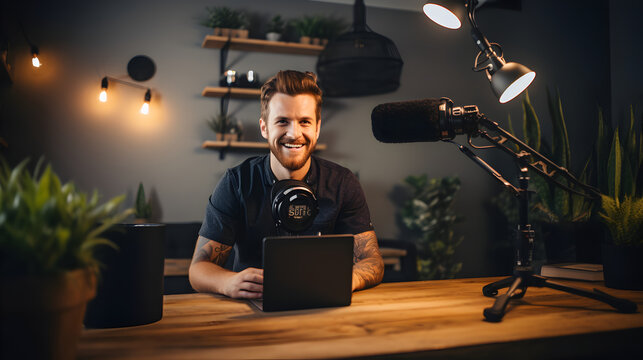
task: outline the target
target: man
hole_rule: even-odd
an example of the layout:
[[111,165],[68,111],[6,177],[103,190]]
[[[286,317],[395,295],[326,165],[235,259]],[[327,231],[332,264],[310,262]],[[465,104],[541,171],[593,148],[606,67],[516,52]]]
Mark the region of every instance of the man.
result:
[[[313,189],[318,201],[320,210],[310,230],[311,233],[333,234],[350,233],[355,235],[352,287],[353,291],[377,285],[382,280],[384,267],[364,195],[357,179],[349,170],[331,162],[311,156],[320,133],[322,92],[316,84],[316,77],[312,72],[281,71],[262,86],[260,127],[262,136],[269,142],[270,155],[250,158],[237,167],[228,170],[210,197],[204,221],[200,231],[189,272],[190,283],[196,291],[223,294],[233,298],[261,298],[263,290],[263,272],[261,268],[261,242],[264,236],[277,235],[272,217],[270,200],[272,184],[278,180],[293,179],[307,182]],[[223,267],[234,245],[235,249],[234,267],[232,272]]]

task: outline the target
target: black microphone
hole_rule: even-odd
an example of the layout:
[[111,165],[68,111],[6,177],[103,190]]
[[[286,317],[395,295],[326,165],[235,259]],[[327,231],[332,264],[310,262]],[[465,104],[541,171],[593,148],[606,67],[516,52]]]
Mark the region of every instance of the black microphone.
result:
[[385,143],[432,142],[449,139],[453,139],[457,135],[475,133],[478,128],[478,121],[482,115],[479,111],[477,106],[471,105],[460,107],[454,107],[452,101],[446,97],[439,99],[426,99],[380,104],[373,109],[371,117],[372,121],[372,130],[376,139]]

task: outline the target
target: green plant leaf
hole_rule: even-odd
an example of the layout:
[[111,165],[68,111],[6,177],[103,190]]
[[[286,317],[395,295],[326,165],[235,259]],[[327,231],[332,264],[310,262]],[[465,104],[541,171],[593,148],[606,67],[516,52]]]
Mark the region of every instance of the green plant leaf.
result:
[[[572,194],[571,215],[570,221],[585,221],[589,220],[594,201],[579,195]],[[589,171],[592,158],[588,157],[578,179],[582,183],[587,183],[588,179],[590,176]]]
[[436,279],[449,278],[455,276],[454,271],[460,268],[454,264],[453,255],[461,239],[454,239],[452,228],[455,223],[462,219],[451,210],[455,193],[460,189],[460,182],[458,178],[452,177],[447,177],[440,179],[429,179],[427,174],[416,176],[408,176],[404,181],[412,193],[411,198],[406,200],[400,212],[400,216],[405,227],[415,235],[419,258],[418,262],[419,276],[424,279]]
[[620,194],[618,194],[619,199],[622,199],[626,196],[633,197],[635,192],[635,181],[633,172],[631,167],[631,163],[628,158],[630,152],[623,149],[621,151],[621,179]]
[[630,105],[629,110],[629,122],[628,126],[627,133],[623,138],[628,140],[624,143],[625,149],[625,153],[627,154],[630,165],[630,169],[638,168],[639,161],[638,156],[638,148],[636,139],[635,122],[634,110],[632,105]]
[[618,198],[620,193],[621,179],[622,170],[621,169],[622,164],[621,151],[621,147],[619,139],[618,127],[614,132],[613,137],[612,144],[607,164],[607,181],[608,195],[613,198]]
[[601,195],[601,211],[599,215],[602,221],[606,224],[610,231],[614,244],[621,245],[639,246],[643,244],[643,198],[634,199],[626,196],[622,202],[617,198]]
[[558,90],[557,89],[555,97],[550,94],[548,89],[548,96],[550,113],[552,121],[553,131],[552,153],[554,162],[563,167],[569,168],[571,156],[569,146],[569,141],[562,108],[562,104]]
[[532,105],[527,91],[526,90],[522,101],[523,113],[523,133],[525,137],[525,141],[529,146],[537,151],[540,151],[541,143],[541,135],[540,124],[538,118],[534,109]]
[[135,203],[135,217],[139,219],[149,219],[151,215],[151,203],[146,201],[145,193],[144,188],[141,181],[138,188],[137,195]]
[[533,174],[530,177],[530,184],[534,189],[537,195],[537,199],[533,199],[534,204],[541,203],[543,208],[548,215],[547,217],[551,219],[551,209],[554,209],[554,199],[553,194],[551,190],[551,186],[548,181],[544,179],[541,175]]
[[[513,126],[511,116],[511,114],[507,114],[508,118],[507,124],[508,128],[508,132],[513,135],[516,136]],[[512,142],[508,142],[507,145],[508,146],[512,149],[517,152],[519,151],[519,147],[514,143]]]
[[600,191],[604,193],[608,193],[608,187],[607,183],[608,179],[608,173],[602,170],[605,166],[607,164],[610,152],[611,143],[613,136],[611,126],[605,123],[602,109],[599,106],[598,113],[597,138],[594,151],[595,150],[596,155],[595,164],[597,171],[596,180],[597,178],[597,185]]
[[58,177],[49,165],[39,176],[32,176],[23,162],[11,170],[3,160],[0,172],[0,265],[3,274],[15,275],[34,274],[47,274],[84,267],[92,267],[94,262],[93,252],[83,250],[87,243],[92,242],[102,224],[110,224],[123,219],[127,212],[119,213],[113,203],[123,198],[99,206],[96,192],[89,201],[85,193],[77,192],[71,183],[62,185]]

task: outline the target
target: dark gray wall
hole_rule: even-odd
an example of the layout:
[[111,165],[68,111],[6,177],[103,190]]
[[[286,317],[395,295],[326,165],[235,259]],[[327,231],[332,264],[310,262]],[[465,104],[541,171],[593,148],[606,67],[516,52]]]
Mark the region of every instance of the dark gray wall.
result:
[[643,108],[643,72],[640,65],[643,61],[643,49],[640,45],[640,15],[643,11],[643,2],[632,0],[620,0],[618,1],[610,1],[610,39],[611,61],[612,95],[612,120],[621,122],[625,119],[629,119],[629,106],[634,105],[640,127]]
[[[198,25],[206,6],[226,5],[267,18],[278,13],[289,19],[307,14],[336,15],[350,23],[352,6],[303,1],[228,0],[224,1],[168,1],[119,0],[98,2],[67,0],[26,4],[25,22],[33,40],[39,45],[44,66],[35,72],[28,63],[29,55],[23,40],[16,36],[14,84],[2,90],[2,135],[11,144],[7,155],[14,160],[26,155],[45,155],[63,177],[88,190],[97,188],[106,198],[127,192],[130,205],[139,180],[152,190],[159,221],[201,221],[208,195],[226,169],[240,163],[249,153],[231,153],[222,161],[214,151],[201,149],[202,142],[213,137],[204,120],[220,110],[218,99],[200,97],[202,87],[218,83],[219,51],[200,48],[203,38],[210,30]],[[379,237],[398,238],[400,233],[395,220],[395,189],[407,175],[426,173],[433,178],[456,174],[463,181],[455,209],[467,218],[456,232],[465,238],[457,254],[464,264],[461,276],[476,276],[490,274],[490,250],[493,244],[485,202],[501,189],[492,179],[447,143],[380,144],[371,136],[370,113],[374,106],[383,102],[447,96],[460,105],[477,104],[487,116],[505,125],[509,113],[517,126],[522,114],[519,101],[501,105],[494,99],[484,74],[471,72],[476,51],[466,26],[460,31],[451,31],[434,26],[422,13],[368,7],[367,22],[373,30],[394,40],[405,62],[400,89],[393,93],[359,98],[326,99],[320,142],[327,143],[330,149],[319,154],[359,173]],[[596,104],[610,108],[610,61],[608,8],[607,1],[582,2],[525,0],[522,11],[490,10],[479,13],[479,25],[491,41],[503,44],[507,60],[524,63],[538,73],[529,93],[538,112],[547,121],[546,88],[559,88],[564,102],[576,165],[591,149],[586,137],[592,134]],[[126,63],[137,54],[149,55],[157,64],[157,74],[143,85],[153,88],[151,114],[145,118],[137,113],[144,92],[119,85],[111,86],[107,105],[97,101],[101,77],[106,75],[126,79]],[[265,79],[280,69],[315,70],[315,57],[231,51],[229,58],[232,68],[242,71],[254,69]],[[261,140],[258,130],[259,102],[232,100],[229,110],[245,123],[247,140]],[[514,173],[511,162],[493,150],[480,153],[508,174]],[[542,130],[549,135],[549,124]]]

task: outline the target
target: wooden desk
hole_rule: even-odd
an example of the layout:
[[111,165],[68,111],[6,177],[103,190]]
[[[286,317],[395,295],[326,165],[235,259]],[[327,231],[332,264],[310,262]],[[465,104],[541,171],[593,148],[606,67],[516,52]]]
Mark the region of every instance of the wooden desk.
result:
[[486,278],[382,284],[372,289],[354,293],[351,307],[347,307],[271,313],[261,313],[244,301],[206,294],[170,295],[165,297],[163,320],[153,324],[120,329],[84,330],[79,345],[79,359],[145,359],[326,358],[379,356],[406,357],[418,356],[424,358],[432,356],[455,358],[550,358],[561,355],[571,357],[618,353],[627,350],[640,350],[643,331],[643,292],[612,290],[590,283],[574,283],[587,288],[597,287],[613,295],[627,298],[639,304],[639,314],[619,314],[607,305],[596,301],[548,289],[530,288],[523,299],[510,306],[502,323],[483,322],[482,309],[492,305],[493,299],[482,296],[482,286],[499,278]]

